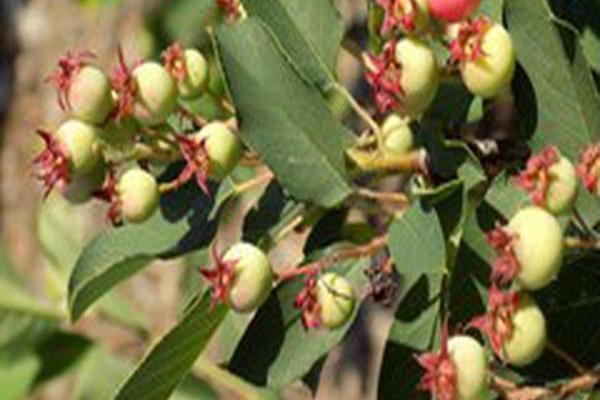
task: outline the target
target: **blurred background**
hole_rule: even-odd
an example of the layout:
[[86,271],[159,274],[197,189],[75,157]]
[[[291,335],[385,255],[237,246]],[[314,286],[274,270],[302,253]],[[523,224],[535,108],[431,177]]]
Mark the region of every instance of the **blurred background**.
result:
[[[58,58],[68,50],[91,50],[97,55],[99,64],[107,69],[114,65],[117,45],[122,45],[129,59],[158,57],[163,48],[175,40],[202,48],[208,45],[200,27],[214,10],[211,0],[0,0],[0,369],[0,400],[23,399],[107,399],[149,344],[172,326],[199,277],[185,278],[192,268],[177,268],[187,261],[161,262],[146,269],[105,298],[74,327],[62,315],[47,310],[63,309],[69,272],[84,244],[99,231],[107,227],[103,208],[92,203],[81,206],[70,205],[59,196],[53,194],[43,203],[41,189],[32,175],[31,161],[42,145],[33,133],[37,127],[55,128],[63,117],[57,105],[54,89],[43,81],[55,68]],[[362,399],[375,397],[374,390],[368,383],[378,364],[377,357],[383,346],[361,326],[381,326],[374,322],[386,319],[368,311],[340,348],[333,352],[325,363],[321,375],[335,378],[322,380],[316,396],[320,398]],[[200,371],[182,383],[173,398],[183,399],[240,398],[223,390]],[[339,8],[351,32],[357,22],[364,21],[364,0],[338,0]],[[348,85],[357,81],[361,71],[351,57],[343,52],[340,57],[340,79]],[[284,392],[284,397],[294,399],[312,398],[311,391],[299,384]],[[10,308],[12,300],[31,295],[36,299],[26,311]],[[219,343],[213,343],[206,356],[219,361]],[[348,374],[340,373],[340,364],[346,365]]]

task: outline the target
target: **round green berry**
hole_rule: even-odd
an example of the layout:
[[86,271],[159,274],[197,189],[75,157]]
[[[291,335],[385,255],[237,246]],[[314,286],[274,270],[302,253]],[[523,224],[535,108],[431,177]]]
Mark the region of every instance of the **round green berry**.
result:
[[206,140],[205,144],[207,154],[210,164],[209,170],[211,178],[219,180],[227,176],[235,167],[241,158],[242,152],[242,145],[237,135],[230,130],[225,123],[219,122],[211,122],[201,129],[198,133],[198,138]]
[[516,236],[513,245],[513,249],[519,264],[519,271],[516,278],[521,287],[530,290],[537,290],[549,284],[557,275],[562,264],[563,242],[562,231],[558,220],[547,211],[539,207],[528,207],[519,211],[510,221],[507,227],[508,232]]
[[186,49],[184,53],[184,59],[186,70],[186,77],[182,82],[178,82],[178,89],[181,96],[185,98],[195,98],[201,94],[208,80],[208,65],[203,55],[198,50],[192,49]]
[[481,46],[482,48],[482,54],[474,60],[467,60],[461,63],[460,69],[463,80],[468,89],[474,94],[486,98],[494,97],[504,90],[509,84],[514,74],[516,65],[516,58],[510,34],[505,30],[503,26],[497,23],[493,23],[483,35]]
[[511,337],[504,344],[504,357],[507,362],[520,367],[525,366],[535,361],[542,353],[545,347],[547,337],[546,322],[544,315],[534,300],[529,296],[522,293],[520,297],[520,302],[512,317],[513,331]]
[[101,188],[105,178],[105,165],[100,162],[90,171],[84,174],[80,173],[71,174],[69,184],[63,187],[61,192],[65,199],[72,203],[77,204],[83,203],[91,199],[93,195],[93,193]]
[[463,335],[458,335],[450,338],[448,342],[448,349],[450,358],[456,370],[456,376],[457,400],[475,400],[480,398],[482,393],[486,386],[487,378],[487,364],[485,350],[476,340],[469,336]]
[[136,86],[136,100],[133,113],[135,117],[142,125],[153,126],[163,123],[166,119],[173,111],[176,105],[177,97],[177,85],[173,78],[163,66],[155,62],[145,62],[134,69],[133,74]]
[[139,168],[133,168],[125,172],[121,177],[117,185],[117,191],[122,214],[125,220],[132,223],[140,223],[148,219],[154,213],[158,206],[160,196],[156,179],[152,174]]
[[404,104],[404,111],[410,116],[417,117],[427,110],[435,98],[439,84],[439,77],[438,66],[432,49],[424,42],[418,39],[410,37],[405,37],[398,42],[396,46],[396,61],[401,65],[402,71],[401,84],[403,92]]
[[272,287],[273,281],[273,274],[272,269],[265,253],[257,247],[251,244],[242,242],[236,244],[227,250],[223,257],[223,261],[228,262],[235,262],[235,278],[229,292],[228,305],[234,310],[241,313],[245,313],[250,312],[258,308],[268,297]]
[[572,163],[565,157],[560,157],[559,161],[550,167],[548,171],[551,177],[551,179],[546,196],[545,207],[554,214],[563,214],[569,212],[572,208],[577,196],[578,190],[578,183],[576,171]]
[[332,273],[327,273],[318,280],[317,287],[317,298],[321,308],[321,322],[324,327],[331,329],[335,329],[341,326],[347,322],[351,316],[355,305],[355,295],[352,286],[348,280],[338,274]]
[[391,114],[385,121],[382,127],[382,132],[384,136],[384,151],[387,153],[397,155],[404,155],[409,153],[413,149],[414,145],[413,133],[409,123],[411,121],[396,114]]
[[95,66],[87,65],[80,70],[73,80],[69,89],[68,100],[72,116],[76,118],[91,124],[99,124],[105,121],[115,104],[112,95],[111,83],[105,73]]
[[56,136],[65,149],[69,157],[72,172],[83,174],[90,172],[100,163],[101,157],[98,146],[98,138],[100,134],[100,129],[78,120],[72,119],[63,123],[56,132]]

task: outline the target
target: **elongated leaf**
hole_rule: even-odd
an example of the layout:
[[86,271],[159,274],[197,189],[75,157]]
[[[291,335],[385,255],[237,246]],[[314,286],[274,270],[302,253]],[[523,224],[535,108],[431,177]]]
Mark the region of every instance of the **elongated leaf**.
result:
[[210,296],[207,292],[202,298],[197,300],[195,304],[191,307],[181,321],[154,346],[141,362],[130,377],[125,381],[116,394],[115,399],[123,400],[130,399],[135,400],[139,399],[152,400],[168,399],[172,392],[188,372],[225,316],[227,309],[223,306],[218,306],[214,309],[210,310]]
[[325,101],[315,88],[304,83],[288,63],[272,37],[259,20],[251,17],[242,22],[217,30],[217,43],[222,63],[240,120],[240,133],[243,140],[260,152],[268,166],[274,171],[283,187],[294,197],[328,207],[335,206],[352,193],[346,178],[344,155],[344,138],[347,132],[333,117]]
[[70,278],[68,299],[72,319],[77,320],[90,305],[110,289],[142,268],[154,259],[175,257],[207,244],[214,234],[216,224],[207,222],[211,206],[204,196],[200,195],[197,189],[188,185],[179,192],[162,199],[162,210],[144,224],[127,226],[123,228],[111,230],[96,237],[83,251],[77,262]]
[[26,397],[34,381],[40,367],[40,361],[33,353],[19,355],[16,357],[5,358],[0,353],[0,392],[3,400],[20,400]]
[[568,43],[568,52],[563,44],[559,30],[553,22],[554,17],[546,0],[506,0],[506,20],[516,49],[518,61],[522,65],[534,88],[537,111],[537,124],[532,142],[533,148],[538,149],[548,144],[555,144],[560,148],[561,152],[573,160],[577,160],[582,149],[589,144],[596,141],[600,132],[600,104],[589,67],[578,43],[570,32],[562,32]]
[[441,288],[443,276],[430,274],[419,277],[408,277],[405,283],[407,287],[407,293],[401,302],[396,312],[394,321],[391,327],[389,335],[389,339],[398,344],[409,347],[416,350],[425,350],[431,345],[439,322],[441,298]]
[[412,205],[410,209],[403,215],[395,219],[390,227],[389,248],[397,269],[399,273],[407,275],[420,275],[426,273],[440,274],[444,272],[446,263],[445,240],[438,216],[433,208],[426,210],[420,202]]
[[334,82],[333,73],[337,59],[338,50],[344,33],[342,21],[331,0],[241,0],[249,15],[258,17],[272,30],[285,50],[289,55],[293,64],[299,69],[301,75],[308,81],[315,84],[324,89],[329,88]]
[[[308,372],[312,366],[343,338],[350,323],[339,329],[330,331],[325,329],[306,331],[302,325],[299,312],[293,306],[294,298],[301,289],[302,279],[283,285],[274,292],[263,307],[258,312],[245,334],[230,363],[230,370],[248,381],[258,385],[266,384],[272,387],[281,387],[298,379]],[[369,260],[363,259],[344,263],[338,267],[337,272],[344,274],[357,287],[364,278],[362,270],[368,265]]]

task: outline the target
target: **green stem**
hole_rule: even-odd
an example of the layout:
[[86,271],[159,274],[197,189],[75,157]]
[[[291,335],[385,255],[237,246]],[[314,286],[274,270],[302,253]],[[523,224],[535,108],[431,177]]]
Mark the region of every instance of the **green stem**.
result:
[[379,126],[366,110],[362,107],[345,87],[339,83],[335,83],[334,86],[335,90],[343,96],[348,102],[357,115],[369,126],[373,133],[379,137],[381,133],[381,130]]
[[203,379],[220,389],[227,391],[230,395],[234,394],[236,399],[237,398],[244,400],[261,400],[265,398],[263,391],[257,388],[205,359],[201,357],[196,362],[193,367],[193,371]]

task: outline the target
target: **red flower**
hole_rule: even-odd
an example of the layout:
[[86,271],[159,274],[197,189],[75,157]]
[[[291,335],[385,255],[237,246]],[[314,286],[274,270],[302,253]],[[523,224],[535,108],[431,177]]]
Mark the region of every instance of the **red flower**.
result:
[[33,160],[33,164],[37,167],[36,177],[43,182],[44,188],[44,192],[43,197],[46,198],[56,185],[67,185],[70,181],[69,157],[65,149],[52,133],[39,129],[35,132],[45,141],[45,149]]
[[520,265],[514,251],[513,246],[516,239],[517,239],[515,235],[509,232],[503,227],[500,226],[490,232],[486,233],[486,242],[495,250],[498,255],[492,266],[493,267],[491,279],[502,284],[506,284],[513,280],[518,273],[520,268]]
[[466,21],[461,24],[456,38],[450,42],[449,47],[452,62],[457,63],[467,61],[475,61],[484,55],[483,49],[482,47],[483,37],[490,25],[489,21],[484,16],[471,21]]
[[183,158],[186,162],[186,165],[180,174],[175,180],[174,187],[180,187],[195,177],[197,184],[207,196],[211,196],[210,189],[208,185],[209,168],[210,164],[206,150],[206,138],[199,139],[195,137],[178,134],[176,137]]
[[185,61],[185,50],[182,44],[178,42],[176,42],[163,51],[162,56],[164,63],[165,67],[174,78],[180,82],[182,82],[186,79],[187,75],[187,69]]
[[594,194],[598,194],[598,178],[600,175],[600,144],[593,144],[585,149],[581,156],[580,162],[576,169],[578,174],[582,180],[584,185],[589,192]]
[[58,101],[60,108],[64,111],[71,109],[69,98],[69,92],[74,79],[89,60],[95,58],[95,54],[90,51],[74,52],[68,51],[58,62],[58,69],[49,76],[45,81],[53,83],[56,88]]
[[321,319],[320,315],[321,311],[321,307],[318,301],[317,294],[317,280],[314,273],[306,276],[305,282],[303,288],[296,297],[294,303],[294,307],[300,309],[302,313],[301,317],[302,323],[305,329],[318,328],[321,326]]
[[118,96],[117,105],[113,111],[111,116],[118,122],[127,117],[132,115],[134,107],[137,88],[132,72],[135,67],[141,63],[137,62],[131,67],[127,66],[123,52],[123,50],[120,46],[117,51],[118,55],[118,64],[114,71],[111,79],[113,88],[117,95]]
[[377,0],[377,4],[384,9],[384,18],[381,29],[381,35],[386,35],[393,31],[396,27],[408,32],[413,32],[415,29],[415,22],[417,7],[415,0]]
[[503,358],[503,346],[506,341],[510,339],[514,331],[513,316],[519,304],[519,294],[516,292],[503,292],[496,287],[495,283],[490,287],[488,303],[488,313],[474,319],[469,323],[469,327],[477,329],[487,336],[493,350],[499,357]]
[[238,260],[234,260],[226,261],[217,253],[215,244],[212,248],[212,254],[214,265],[212,269],[204,268],[199,268],[200,273],[208,280],[212,287],[212,296],[210,308],[213,309],[220,302],[226,304],[228,303],[229,293],[235,278],[235,268]]
[[446,320],[442,326],[441,337],[441,349],[437,352],[430,352],[424,353],[416,357],[417,362],[425,371],[419,383],[420,388],[430,392],[433,398],[440,400],[452,400],[456,399],[457,387],[456,368],[450,358],[448,348],[448,324]]
[[377,56],[368,56],[366,61],[367,65],[366,80],[373,88],[375,100],[377,106],[380,113],[384,113],[391,109],[397,108],[401,106],[401,99],[404,94],[401,81],[402,77],[402,70],[400,65],[396,62],[395,57],[396,43],[392,40],[385,44],[381,55]]
[[107,211],[106,218],[111,222],[113,226],[119,226],[123,224],[120,202],[116,188],[117,184],[117,180],[113,169],[109,167],[107,177],[101,189],[94,192],[93,196],[98,199],[106,202],[110,205]]
[[556,147],[552,146],[547,146],[539,153],[531,157],[528,161],[525,170],[518,176],[514,180],[515,184],[519,186],[528,192],[532,202],[539,206],[543,205],[545,202],[549,186],[553,178],[549,171],[552,166],[560,161],[560,155]]

